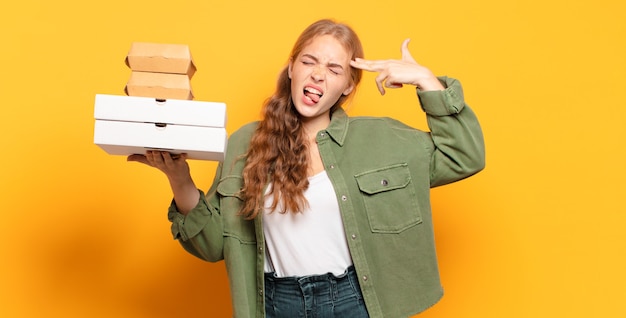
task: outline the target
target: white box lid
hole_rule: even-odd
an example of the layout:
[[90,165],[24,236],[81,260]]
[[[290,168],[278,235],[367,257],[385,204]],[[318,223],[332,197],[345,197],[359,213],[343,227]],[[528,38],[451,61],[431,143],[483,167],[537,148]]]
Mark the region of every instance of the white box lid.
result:
[[94,115],[95,119],[100,120],[105,120],[135,122],[160,123],[223,128],[226,124],[226,104],[218,102],[212,102],[170,99],[161,101],[148,97],[124,96],[100,94],[96,94],[95,100]]

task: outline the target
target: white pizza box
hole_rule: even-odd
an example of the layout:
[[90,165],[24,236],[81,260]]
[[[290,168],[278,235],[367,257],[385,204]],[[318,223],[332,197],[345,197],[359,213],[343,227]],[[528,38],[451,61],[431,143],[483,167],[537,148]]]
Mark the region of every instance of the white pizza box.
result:
[[137,122],[162,123],[185,125],[225,128],[226,124],[226,104],[219,102],[196,101],[171,99],[162,100],[149,97],[96,94],[95,99],[94,118],[101,120],[111,120]]
[[146,97],[107,95],[97,93],[95,101],[94,114],[95,119],[94,136],[94,143],[110,154],[116,155],[144,154],[148,150],[158,150],[167,151],[173,154],[187,153],[189,159],[223,161],[227,143],[226,122],[226,107],[225,103],[182,100],[158,100]]
[[223,161],[227,140],[226,130],[222,128],[176,125],[168,125],[160,128],[157,124],[101,120],[95,120],[95,126],[94,143],[111,155],[145,154],[149,150],[167,151],[173,154],[187,153],[189,159],[193,159],[217,161]]

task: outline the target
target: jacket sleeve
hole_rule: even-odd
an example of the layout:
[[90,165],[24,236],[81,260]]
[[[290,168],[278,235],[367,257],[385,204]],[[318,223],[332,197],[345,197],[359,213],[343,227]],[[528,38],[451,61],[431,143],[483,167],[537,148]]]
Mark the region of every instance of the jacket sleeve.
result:
[[212,187],[206,196],[200,189],[200,199],[196,206],[186,215],[179,213],[174,202],[171,203],[168,212],[168,219],[172,222],[171,229],[174,239],[177,239],[185,250],[194,255],[202,259],[213,262],[218,261],[223,259],[223,220],[220,212],[218,195],[216,190],[220,180],[222,163],[217,169]]
[[431,188],[457,181],[468,177],[484,169],[485,163],[485,146],[482,131],[476,115],[465,103],[460,82],[454,79],[446,77],[438,77],[446,89],[442,91],[418,91],[418,95],[422,108],[426,113],[433,145],[430,169],[430,180]]

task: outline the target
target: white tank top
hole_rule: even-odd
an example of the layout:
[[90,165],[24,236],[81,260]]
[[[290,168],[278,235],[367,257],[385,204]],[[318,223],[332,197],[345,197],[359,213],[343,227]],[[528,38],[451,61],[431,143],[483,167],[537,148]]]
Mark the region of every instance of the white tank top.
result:
[[277,207],[277,212],[268,211],[274,199],[271,195],[266,196],[263,223],[266,247],[265,272],[275,272],[278,277],[317,275],[328,273],[340,275],[353,263],[348,248],[344,229],[335,192],[327,175],[325,171],[309,178],[309,188],[303,193],[309,204],[302,213],[279,213],[281,206]]

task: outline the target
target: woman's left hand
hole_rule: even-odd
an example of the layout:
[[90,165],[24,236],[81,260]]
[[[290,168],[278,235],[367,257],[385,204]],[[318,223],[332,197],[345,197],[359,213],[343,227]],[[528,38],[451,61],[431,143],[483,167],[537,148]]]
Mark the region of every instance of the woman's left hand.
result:
[[443,86],[432,72],[427,68],[417,63],[409,52],[408,47],[409,39],[406,39],[402,44],[401,50],[402,54],[402,60],[368,60],[357,58],[350,62],[350,66],[367,71],[379,73],[376,79],[376,84],[381,94],[385,95],[385,87],[390,88],[400,88],[405,84],[415,85],[421,91],[444,90]]

